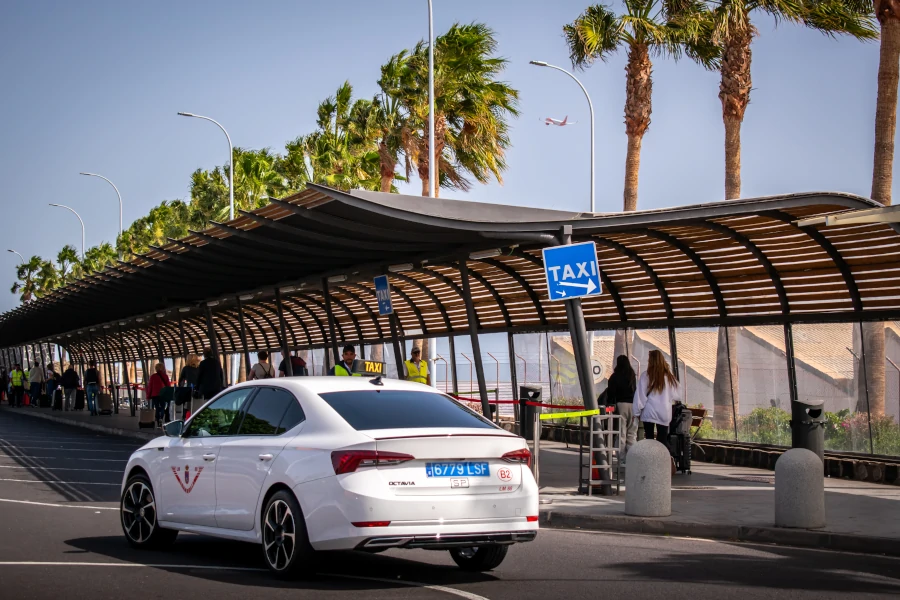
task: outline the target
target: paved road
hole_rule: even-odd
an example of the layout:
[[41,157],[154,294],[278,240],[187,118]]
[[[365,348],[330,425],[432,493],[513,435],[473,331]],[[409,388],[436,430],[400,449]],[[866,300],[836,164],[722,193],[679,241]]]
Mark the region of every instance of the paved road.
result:
[[0,593],[5,598],[102,599],[198,597],[220,600],[254,597],[305,599],[411,599],[470,598],[510,599],[683,598],[698,599],[843,598],[849,595],[900,595],[900,559],[683,539],[550,530],[541,531],[537,542],[514,547],[503,565],[490,574],[468,575],[457,570],[446,552],[392,551],[379,555],[344,553],[326,557],[320,575],[308,581],[286,583],[270,579],[255,546],[183,534],[171,552],[136,552],[127,545],[121,533],[116,508],[121,471],[129,454],[139,443],[4,412],[0,416]]

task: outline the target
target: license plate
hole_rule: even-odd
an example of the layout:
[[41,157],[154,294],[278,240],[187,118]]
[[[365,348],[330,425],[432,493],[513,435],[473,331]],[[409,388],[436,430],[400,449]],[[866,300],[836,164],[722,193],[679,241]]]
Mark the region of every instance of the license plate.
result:
[[425,463],[427,477],[490,477],[489,463],[485,462],[446,462],[442,463]]

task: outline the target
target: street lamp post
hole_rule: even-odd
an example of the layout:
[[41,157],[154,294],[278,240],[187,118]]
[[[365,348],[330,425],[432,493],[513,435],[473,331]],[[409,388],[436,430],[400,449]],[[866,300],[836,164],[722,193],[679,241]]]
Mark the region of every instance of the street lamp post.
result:
[[214,119],[208,117],[185,112],[178,112],[177,114],[181,116],[197,118],[210,121],[219,127],[223,132],[227,139],[229,147],[229,189],[230,199],[229,220],[234,220],[234,178],[233,155],[233,147],[231,139],[228,133],[224,127]]
[[7,251],[15,254],[19,257],[22,264],[24,264],[26,262],[23,256],[18,252],[14,250],[10,249],[7,250]]
[[70,207],[64,205],[52,203],[51,202],[50,206],[64,208],[72,212],[79,220],[81,224],[82,232],[82,236],[81,251],[82,261],[85,257],[85,230],[84,223],[81,217],[75,210]]
[[[117,194],[119,205],[119,238],[121,239],[123,232],[123,206],[121,194],[113,182],[101,175],[87,172],[81,172],[80,175],[95,177],[102,179],[111,185]],[[119,258],[122,259],[122,253],[119,251]]]
[[429,156],[429,196],[434,198],[437,184],[435,180],[436,168],[435,162],[436,158],[435,151],[435,134],[434,130],[435,124],[434,113],[435,109],[434,88],[434,42],[433,19],[432,0],[428,0],[429,36],[428,67],[428,78],[429,112],[428,122],[429,132],[428,140]]
[[595,159],[594,155],[595,147],[595,140],[594,111],[591,99],[583,84],[570,72],[560,67],[541,61],[531,60],[530,64],[541,67],[548,67],[563,72],[574,80],[580,87],[587,99],[590,111],[590,160],[591,164],[590,173],[590,208],[591,212],[595,212]]

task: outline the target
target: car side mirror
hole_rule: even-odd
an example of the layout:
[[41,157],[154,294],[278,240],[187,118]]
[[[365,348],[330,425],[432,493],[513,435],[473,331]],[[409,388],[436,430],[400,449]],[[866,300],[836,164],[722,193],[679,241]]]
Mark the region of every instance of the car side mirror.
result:
[[179,437],[183,434],[184,421],[180,420],[176,420],[165,424],[163,429],[166,436],[173,437]]

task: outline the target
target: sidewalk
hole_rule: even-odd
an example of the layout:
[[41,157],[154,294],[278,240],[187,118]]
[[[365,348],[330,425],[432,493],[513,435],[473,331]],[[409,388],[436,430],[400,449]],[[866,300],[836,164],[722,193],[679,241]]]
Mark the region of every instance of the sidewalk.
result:
[[0,408],[0,414],[13,413],[25,415],[114,435],[124,436],[148,441],[162,435],[161,431],[153,429],[139,429],[137,416],[132,417],[128,407],[121,407],[119,413],[106,416],[91,416],[87,410],[79,411],[54,411],[48,408],[41,408],[30,406],[19,408],[11,408],[4,404]]
[[819,530],[774,528],[774,473],[767,470],[694,462],[692,475],[676,474],[672,479],[672,515],[660,518],[632,517],[624,515],[625,487],[619,496],[586,497],[575,493],[578,463],[577,448],[567,450],[563,443],[541,442],[541,493],[540,522],[543,527],[574,528],[697,537],[780,544],[859,552],[900,555],[900,487],[829,478],[825,478],[827,527]]

